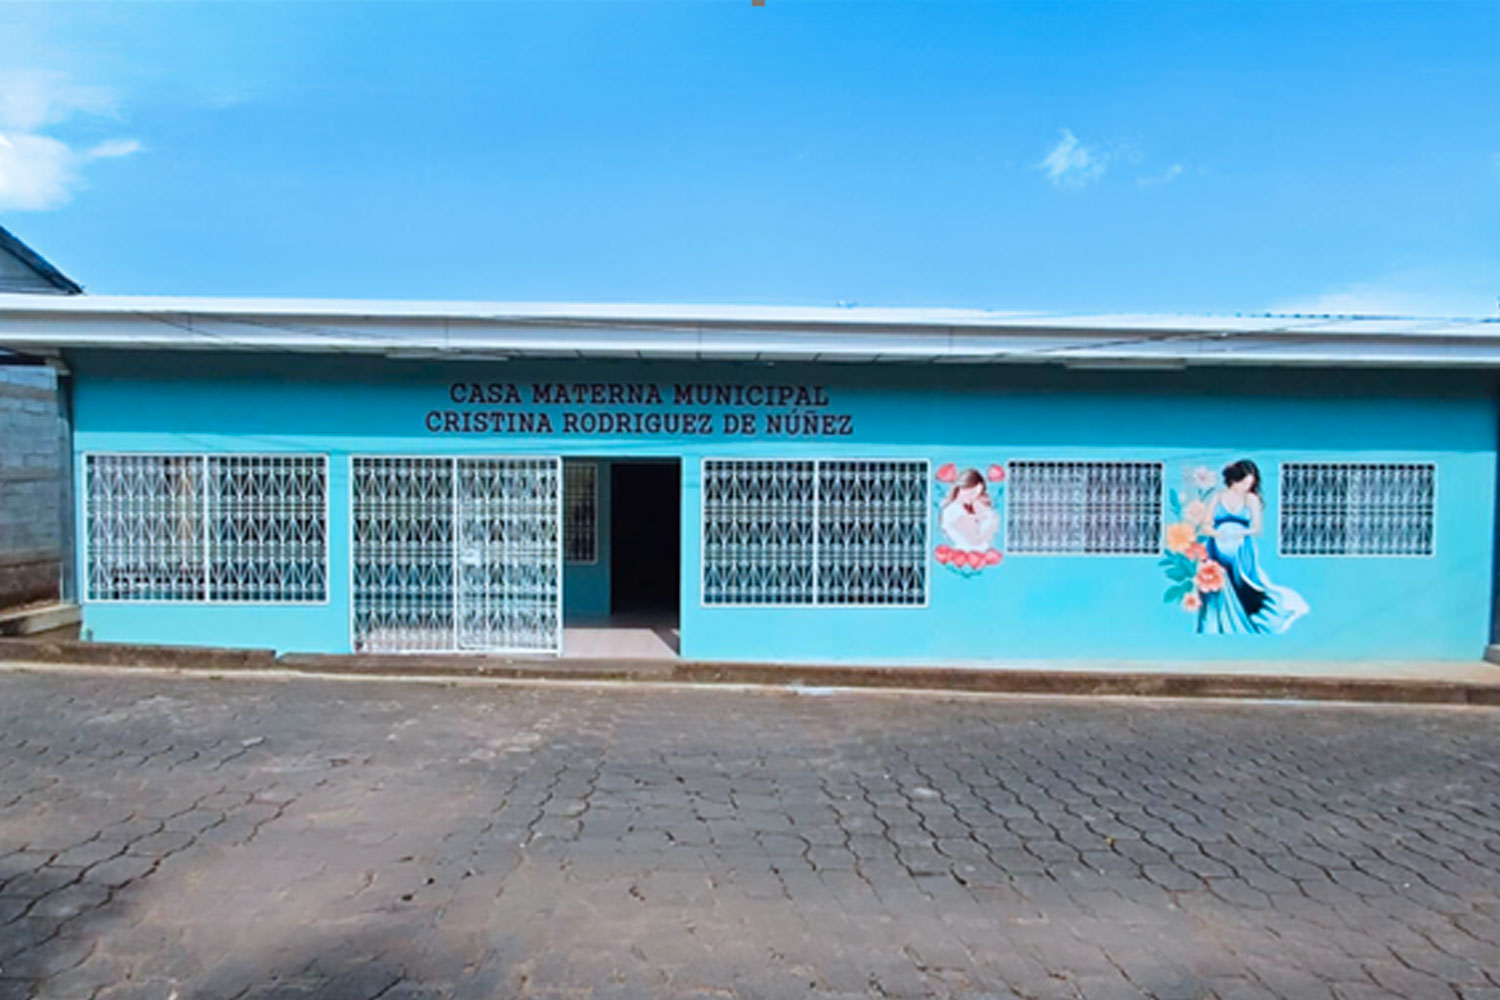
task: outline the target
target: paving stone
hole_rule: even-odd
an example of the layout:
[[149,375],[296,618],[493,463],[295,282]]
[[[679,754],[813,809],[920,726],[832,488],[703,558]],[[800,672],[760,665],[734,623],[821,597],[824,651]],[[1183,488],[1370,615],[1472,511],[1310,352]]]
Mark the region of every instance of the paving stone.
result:
[[798,700],[729,692],[284,682],[0,673],[0,742],[0,788],[0,940],[15,962],[0,961],[0,997],[215,998],[717,997],[990,996],[1331,1000],[1334,996],[1494,997],[1493,958],[1500,946],[1500,731],[1493,711],[958,699],[853,695]]
[[71,918],[103,904],[108,898],[108,889],[92,883],[71,883],[41,897],[32,907],[28,915],[32,917],[59,920]]
[[114,839],[111,832],[111,837],[92,840],[76,847],[71,848],[58,854],[55,860],[55,864],[81,868],[109,859],[124,853],[126,849],[126,842]]
[[82,879],[85,883],[117,888],[146,875],[152,871],[158,863],[158,859],[150,856],[129,854],[90,866],[83,874]]
[[127,849],[131,855],[158,858],[187,847],[194,841],[194,835],[186,831],[164,829],[157,833],[144,836],[130,843]]
[[33,902],[31,898],[16,896],[0,896],[0,927],[25,913],[29,909]]

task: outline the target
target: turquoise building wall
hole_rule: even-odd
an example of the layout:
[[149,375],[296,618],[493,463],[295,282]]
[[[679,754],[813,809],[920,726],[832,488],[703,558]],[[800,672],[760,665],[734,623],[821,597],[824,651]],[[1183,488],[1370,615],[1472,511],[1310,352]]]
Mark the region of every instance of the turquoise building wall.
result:
[[[84,353],[69,359],[76,374],[76,461],[87,451],[314,452],[330,456],[329,601],[315,606],[224,606],[134,603],[84,605],[84,629],[95,640],[273,646],[282,650],[349,650],[349,472],[351,455],[559,455],[598,458],[679,458],[682,463],[681,655],[692,659],[994,664],[1070,659],[1163,662],[1196,660],[1476,658],[1490,637],[1498,412],[1491,376],[1472,372],[1210,368],[1169,371],[1085,371],[1052,366],[752,365],[585,361],[487,364],[323,357]],[[1197,636],[1191,615],[1162,600],[1167,581],[1158,556],[1006,555],[1003,563],[967,577],[929,560],[929,600],[921,607],[704,607],[700,592],[701,462],[706,458],[914,458],[983,469],[1024,459],[1164,462],[1166,487],[1179,487],[1186,472],[1249,456],[1265,472],[1266,529],[1258,550],[1270,578],[1301,593],[1312,611],[1281,635]],[[1437,469],[1436,550],[1431,557],[1281,557],[1277,552],[1278,466],[1289,461],[1433,462]],[[757,410],[754,406],[691,406],[709,415],[709,433],[690,436],[564,428],[567,412],[668,412],[672,406],[533,404],[530,385],[556,383],[820,386],[823,398],[775,411],[840,419],[814,422],[813,436],[767,433],[764,407],[753,433],[725,433],[726,419]],[[467,433],[430,414],[524,410],[549,415],[553,433]],[[453,384],[519,386],[522,405],[454,402]],[[598,600],[570,569],[574,611]]]

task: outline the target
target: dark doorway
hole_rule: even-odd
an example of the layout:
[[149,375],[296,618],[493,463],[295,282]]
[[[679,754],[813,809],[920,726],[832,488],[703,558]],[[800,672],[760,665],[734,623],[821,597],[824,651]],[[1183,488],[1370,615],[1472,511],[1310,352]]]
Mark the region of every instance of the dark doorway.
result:
[[612,615],[654,625],[677,625],[679,612],[680,560],[680,464],[675,461],[618,461],[611,464],[611,534],[610,587]]

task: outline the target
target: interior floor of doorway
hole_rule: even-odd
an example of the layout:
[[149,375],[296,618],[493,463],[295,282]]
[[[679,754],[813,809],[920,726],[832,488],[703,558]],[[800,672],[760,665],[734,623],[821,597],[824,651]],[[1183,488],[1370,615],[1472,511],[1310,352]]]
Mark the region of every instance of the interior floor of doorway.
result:
[[625,620],[597,626],[568,626],[563,629],[563,658],[581,659],[673,660],[679,658],[680,634],[676,621],[658,623]]

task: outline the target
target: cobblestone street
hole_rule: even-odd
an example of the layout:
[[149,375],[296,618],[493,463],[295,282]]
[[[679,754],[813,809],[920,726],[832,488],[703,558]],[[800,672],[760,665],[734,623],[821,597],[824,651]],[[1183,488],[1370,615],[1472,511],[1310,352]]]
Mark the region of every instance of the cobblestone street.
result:
[[0,998],[203,998],[774,997],[1279,998],[1500,998],[1500,712],[1481,710],[783,694],[661,689],[528,687],[0,673]]

